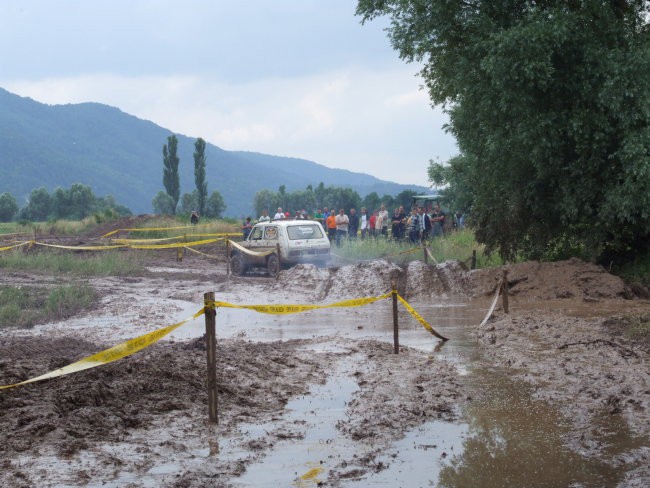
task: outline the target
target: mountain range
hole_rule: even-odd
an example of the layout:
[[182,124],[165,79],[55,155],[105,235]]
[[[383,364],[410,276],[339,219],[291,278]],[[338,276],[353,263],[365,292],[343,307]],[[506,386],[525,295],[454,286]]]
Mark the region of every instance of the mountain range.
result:
[[[162,149],[172,132],[151,122],[125,113],[117,108],[97,103],[54,105],[43,104],[0,88],[0,193],[10,192],[22,207],[32,189],[43,186],[51,191],[58,187],[68,188],[73,182],[89,185],[97,196],[113,195],[118,202],[136,213],[147,213],[152,211],[151,201],[157,192],[164,189],[162,182]],[[304,189],[310,184],[315,188],[321,181],[327,186],[351,187],[362,197],[372,192],[395,195],[406,189],[422,192],[427,189],[423,186],[405,185],[384,181],[367,174],[332,168],[308,160],[241,151],[227,151],[207,142],[206,147],[206,176],[209,193],[218,189],[227,204],[225,215],[236,217],[251,213],[255,193],[263,188],[275,191],[284,184],[287,192]],[[178,142],[179,170],[182,194],[195,189],[193,155],[195,138],[177,134]]]

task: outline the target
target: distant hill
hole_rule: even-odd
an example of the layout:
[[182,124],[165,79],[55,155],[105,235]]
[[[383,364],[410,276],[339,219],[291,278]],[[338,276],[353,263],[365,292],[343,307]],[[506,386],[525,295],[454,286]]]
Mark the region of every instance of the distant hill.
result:
[[[48,105],[18,96],[0,88],[0,192],[11,192],[22,206],[31,190],[44,185],[50,191],[59,186],[66,188],[76,182],[89,185],[97,196],[113,195],[119,203],[127,206],[135,213],[151,213],[151,201],[157,192],[164,189],[162,182],[162,148],[171,132],[149,121],[143,120],[106,105],[95,103]],[[206,144],[208,191],[219,190],[227,205],[226,215],[237,217],[251,212],[254,193],[262,189],[276,190],[283,184],[288,192],[320,184],[351,187],[363,197],[371,192],[395,195],[406,189],[424,191],[425,187],[399,184],[381,180],[366,174],[328,168],[312,161],[240,151],[226,151],[214,145]],[[180,178],[182,193],[194,190],[193,155],[195,138],[177,134]]]

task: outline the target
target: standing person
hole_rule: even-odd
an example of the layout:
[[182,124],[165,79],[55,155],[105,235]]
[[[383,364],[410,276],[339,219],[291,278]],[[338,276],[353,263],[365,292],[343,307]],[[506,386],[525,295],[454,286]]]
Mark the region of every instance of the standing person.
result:
[[385,237],[387,237],[388,226],[389,220],[389,215],[386,209],[384,204],[382,204],[379,211],[378,216],[378,221],[375,228]]
[[405,236],[405,232],[406,216],[404,212],[404,208],[405,207],[401,206],[395,209],[394,214],[392,218],[392,232],[393,236],[396,240],[401,241]]
[[434,238],[442,236],[444,231],[445,215],[437,202],[433,210],[431,219],[432,225],[432,233]]
[[350,239],[356,239],[358,231],[359,225],[359,217],[356,212],[356,208],[351,208],[350,211],[349,222],[348,235]]
[[196,210],[192,210],[190,218],[191,224],[194,225],[198,224],[199,220],[199,216],[197,211]]
[[347,238],[348,231],[349,225],[349,217],[344,213],[344,209],[341,208],[338,215],[335,217],[336,231],[336,243],[337,247],[341,247],[341,241]]
[[285,218],[282,207],[278,207],[276,214],[274,216],[274,220],[283,219]]
[[428,238],[431,230],[431,221],[429,215],[425,211],[425,207],[419,207],[419,213],[418,218],[419,216],[420,232],[420,240],[425,242]]
[[362,207],[361,210],[360,220],[361,238],[363,240],[365,239],[368,233],[368,229],[370,228],[369,218],[367,214],[367,211],[365,207]]
[[253,226],[251,222],[251,218],[249,215],[243,223],[242,228],[242,232],[244,240],[246,240],[250,234],[251,231]]
[[420,225],[418,213],[415,205],[411,210],[411,214],[408,220],[409,240],[412,245],[418,242],[420,237]]
[[262,215],[259,217],[258,222],[269,222],[270,220],[270,219],[267,208],[262,211]]
[[336,220],[335,213],[332,209],[332,211],[329,215],[326,220],[328,236],[331,242],[335,240],[336,234]]
[[369,232],[371,237],[375,237],[377,236],[376,232],[376,228],[378,211],[374,210],[369,220]]

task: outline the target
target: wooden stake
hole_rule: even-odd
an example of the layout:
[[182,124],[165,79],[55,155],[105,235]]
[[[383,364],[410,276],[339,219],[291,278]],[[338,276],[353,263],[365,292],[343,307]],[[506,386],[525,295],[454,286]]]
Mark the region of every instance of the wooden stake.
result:
[[217,387],[216,374],[216,311],[214,307],[215,296],[213,292],[204,293],[205,321],[206,329],[205,342],[206,340],[207,363],[207,379],[208,397],[209,421],[213,423],[218,423]]
[[183,248],[179,247],[177,249],[177,262],[182,262],[183,258]]
[[504,270],[503,274],[502,291],[502,301],[503,309],[505,313],[509,313],[508,292],[508,282],[507,278],[508,274],[508,270]]
[[427,264],[428,264],[428,256],[425,242],[423,240],[422,243],[421,242],[424,258],[424,263]]
[[476,269],[477,262],[476,257],[476,250],[473,250],[472,254],[471,263],[471,268],[469,268],[473,270]]
[[227,279],[229,279],[230,271],[230,245],[229,240],[226,240],[226,251],[227,271]]
[[393,315],[394,337],[394,354],[399,354],[399,337],[398,324],[397,301],[398,303],[397,294],[397,289],[396,282],[392,280],[391,286],[392,284],[392,301]]
[[276,244],[278,263],[278,271],[276,275],[276,280],[278,280],[280,275],[281,263],[281,252],[279,243],[277,244]]

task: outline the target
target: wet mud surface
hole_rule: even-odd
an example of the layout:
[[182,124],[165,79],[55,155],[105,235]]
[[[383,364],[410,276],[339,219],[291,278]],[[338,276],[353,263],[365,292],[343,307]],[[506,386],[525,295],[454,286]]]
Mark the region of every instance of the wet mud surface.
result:
[[[248,311],[219,310],[217,314],[218,353],[219,425],[208,424],[203,319],[199,318],[157,344],[124,360],[76,374],[0,392],[0,486],[160,486],[181,487],[226,486],[477,486],[510,486],[641,487],[650,483],[648,343],[626,336],[626,320],[650,313],[650,303],[637,297],[624,283],[601,268],[575,260],[549,264],[525,263],[508,267],[510,314],[499,309],[484,327],[478,326],[503,273],[502,269],[470,271],[456,261],[433,266],[414,261],[404,270],[384,260],[329,269],[301,265],[281,272],[278,281],[264,276],[226,277],[224,262],[189,255],[179,264],[168,255],[151,261],[144,276],[88,279],[102,298],[92,312],[30,329],[0,329],[0,384],[12,383],[58,368],[116,343],[182,320],[202,307],[204,292],[215,291],[218,299],[234,303],[322,303],[386,293],[395,279],[401,294],[437,329],[452,338],[443,347],[402,309],[399,314],[402,343],[399,355],[393,354],[391,303],[286,316],[267,316]],[[46,285],[58,280],[25,272],[0,275],[0,283]]]

